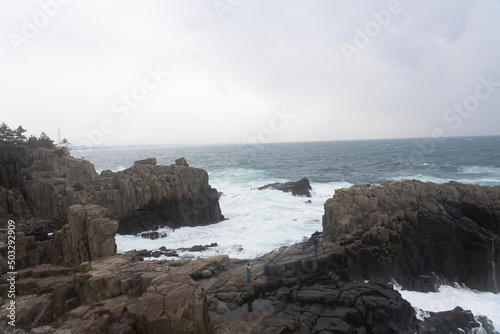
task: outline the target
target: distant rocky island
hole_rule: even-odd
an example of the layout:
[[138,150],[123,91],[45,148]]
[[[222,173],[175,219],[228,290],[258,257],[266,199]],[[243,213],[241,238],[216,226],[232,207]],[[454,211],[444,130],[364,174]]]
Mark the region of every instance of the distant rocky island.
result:
[[[155,158],[138,161],[125,171],[97,174],[91,162],[71,157],[67,150],[0,143],[0,228],[7,232],[9,220],[16,222],[15,329],[33,333],[297,333],[470,333],[482,326],[487,333],[494,332],[487,318],[477,318],[469,311],[458,308],[447,312],[433,313],[424,321],[418,320],[414,310],[388,282],[395,280],[405,288],[420,291],[435,291],[439,284],[457,282],[482,291],[498,292],[500,272],[500,187],[469,185],[452,182],[440,185],[412,180],[371,185],[359,185],[339,190],[325,204],[322,232],[319,236],[319,255],[314,257],[312,240],[276,250],[263,257],[249,260],[252,267],[252,282],[245,282],[245,262],[233,260],[224,255],[207,259],[170,261],[139,261],[137,253],[116,254],[115,233],[132,234],[162,226],[179,227],[217,223],[224,219],[219,206],[219,193],[209,185],[206,171],[192,167],[182,158],[171,166],[158,165]],[[0,328],[9,329],[9,282],[8,245],[4,242],[0,247],[0,268],[2,272]],[[246,312],[249,302],[264,307],[262,312]]]

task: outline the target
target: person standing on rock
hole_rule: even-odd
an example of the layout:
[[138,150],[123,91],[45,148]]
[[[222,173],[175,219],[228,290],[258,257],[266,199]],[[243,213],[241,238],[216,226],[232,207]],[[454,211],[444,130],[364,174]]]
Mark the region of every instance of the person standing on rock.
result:
[[251,278],[251,270],[250,263],[247,263],[246,272],[246,281],[249,282],[250,282]]
[[313,240],[313,252],[316,257],[318,254],[318,252],[319,240],[317,235],[314,235]]

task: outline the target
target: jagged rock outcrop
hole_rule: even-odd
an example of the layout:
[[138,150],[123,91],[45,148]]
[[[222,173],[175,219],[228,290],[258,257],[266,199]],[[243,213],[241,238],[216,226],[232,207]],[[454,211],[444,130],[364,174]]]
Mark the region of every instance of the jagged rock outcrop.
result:
[[[116,254],[115,234],[118,228],[118,221],[109,219],[109,211],[102,207],[94,205],[81,206],[77,205],[69,208],[68,213],[68,223],[59,230],[55,232],[52,239],[37,242],[34,235],[27,235],[19,230],[16,231],[16,268],[19,269],[44,264],[60,265],[77,268],[83,262],[92,261],[102,257]],[[0,266],[2,274],[7,271],[3,260],[7,258],[7,252],[8,248],[6,244],[1,244],[0,249],[1,258]],[[49,224],[51,222],[44,221],[44,223]]]
[[99,175],[100,178],[113,177],[114,174],[115,173],[110,170],[108,168],[107,170],[103,170]]
[[375,279],[396,279],[404,288],[424,291],[435,290],[437,284],[444,281],[465,283],[468,287],[480,290],[497,292],[500,275],[500,187],[490,187],[457,183],[437,184],[406,180],[401,182],[386,182],[377,186],[357,185],[347,189],[337,190],[333,198],[327,201],[323,221],[324,234],[327,239],[340,245],[345,249],[344,263],[348,267],[351,278]]
[[269,184],[265,186],[257,188],[259,190],[271,189],[275,190],[279,190],[287,193],[291,192],[293,196],[300,196],[311,197],[310,191],[312,188],[308,179],[305,178],[299,181],[295,181],[284,183],[277,183]]
[[185,167],[189,167],[189,165],[184,157],[178,159],[176,159],[175,162],[176,165]]
[[153,157],[145,159],[141,160],[139,160],[134,162],[134,166],[143,165],[149,165],[153,166],[157,164],[157,162],[156,158]]
[[[252,280],[249,284],[245,280],[245,265],[242,264],[218,275],[216,280],[205,285],[211,313],[212,334],[237,333],[424,333],[471,333],[482,325],[487,333],[494,333],[493,328],[485,326],[489,321],[484,318],[476,320],[470,311],[459,309],[447,312],[434,313],[424,321],[417,320],[413,307],[391,286],[385,281],[366,281],[350,280],[346,267],[342,267],[342,247],[322,239],[320,255],[312,257],[312,242],[299,244],[273,252],[262,259],[252,260]],[[259,309],[255,306],[265,304],[267,300],[268,307]],[[251,308],[257,308],[249,314]]]
[[69,178],[75,180],[95,180],[97,177],[94,167],[87,161],[71,157],[67,151],[60,149],[37,148],[35,149],[18,146],[5,145],[0,142],[0,186],[9,189],[16,187],[21,187],[25,179],[48,178]]
[[109,209],[110,217],[120,222],[119,233],[129,234],[164,226],[175,227],[201,225],[219,222],[224,219],[219,206],[219,193],[209,186],[207,171],[189,167],[185,159],[172,166],[157,165],[155,157],[138,161],[129,169],[99,177],[89,161],[72,158],[66,150],[44,149],[30,149],[22,147],[0,147],[0,191],[0,199],[5,199],[0,205],[0,218],[4,218],[1,223],[12,217],[26,221],[34,217],[40,219],[65,222],[68,208],[73,205],[96,204]]
[[69,208],[68,215],[68,223],[59,231],[55,232],[53,242],[53,246],[57,252],[62,256],[52,263],[62,264],[68,266],[77,266],[84,262],[92,261],[102,257],[116,254],[116,250],[115,235],[118,228],[118,221],[108,219],[109,214],[105,208],[95,205],[88,205],[86,206],[76,205]]

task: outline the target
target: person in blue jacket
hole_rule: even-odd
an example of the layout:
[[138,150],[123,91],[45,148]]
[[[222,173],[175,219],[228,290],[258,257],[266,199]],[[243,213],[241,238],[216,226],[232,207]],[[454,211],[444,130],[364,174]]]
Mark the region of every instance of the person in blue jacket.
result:
[[251,270],[250,263],[247,263],[246,272],[246,281],[249,282],[250,282],[251,278]]

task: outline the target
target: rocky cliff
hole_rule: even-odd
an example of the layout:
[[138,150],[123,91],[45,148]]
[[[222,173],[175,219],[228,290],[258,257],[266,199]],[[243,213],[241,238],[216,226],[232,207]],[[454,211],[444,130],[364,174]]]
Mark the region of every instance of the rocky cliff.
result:
[[[159,261],[137,262],[133,254],[128,254],[102,258],[91,262],[84,262],[76,270],[72,267],[45,265],[18,270],[16,285],[16,329],[40,334],[63,333],[173,333],[210,333],[208,309],[206,295],[201,285],[193,280],[189,275],[209,267],[211,262],[226,263],[230,260],[221,258],[210,261],[198,261],[195,266],[183,266],[182,262],[172,264]],[[9,328],[6,307],[1,307],[0,328]],[[2,295],[6,296],[7,286],[2,286]]]
[[[359,185],[336,191],[335,196],[326,203],[319,255],[313,255],[312,241],[277,250],[261,258],[252,260],[252,281],[245,281],[245,264],[223,256],[193,261],[139,261],[135,252],[117,256],[114,235],[119,228],[132,231],[162,224],[199,224],[221,219],[217,192],[208,185],[206,172],[189,167],[185,159],[179,159],[173,166],[157,166],[154,158],[139,161],[125,171],[97,176],[91,164],[52,150],[23,153],[22,147],[8,152],[0,150],[1,163],[0,214],[16,219],[16,326],[34,333],[192,333],[418,333],[477,332],[482,324],[488,333],[494,333],[486,318],[477,320],[470,312],[460,309],[434,314],[423,322],[416,319],[414,310],[388,282],[394,278],[407,289],[433,290],[438,283],[456,281],[481,290],[495,291],[499,269],[500,189],[455,183],[440,185],[415,181],[387,182],[379,186]],[[9,284],[3,274],[0,292],[0,328],[6,328]],[[0,265],[2,273],[6,273],[7,244],[0,245]],[[38,233],[40,225],[55,230],[53,237],[46,240]],[[34,157],[18,161],[21,156]]]
[[87,161],[73,158],[67,151],[50,149],[29,149],[21,147],[8,147],[0,146],[0,216],[5,224],[6,219],[17,219],[28,220],[34,217],[59,222],[59,227],[67,223],[66,214],[69,207],[73,205],[97,204],[109,210],[110,217],[119,221],[119,233],[128,234],[163,226],[180,227],[215,223],[224,219],[219,206],[219,193],[209,186],[207,171],[190,167],[184,159],[179,159],[175,165],[166,166],[156,165],[156,159],[152,158],[137,162],[129,169],[114,173],[109,177],[98,177],[92,164]]
[[500,187],[490,187],[462,184],[455,182],[440,185],[407,180],[400,182],[386,182],[377,186],[357,185],[347,189],[337,190],[333,198],[327,201],[323,221],[324,235],[327,240],[334,242],[345,250],[345,255],[341,261],[347,267],[351,278],[396,280],[407,289],[428,291],[435,289],[436,285],[444,281],[464,283],[471,288],[487,291],[498,292],[500,273]]

